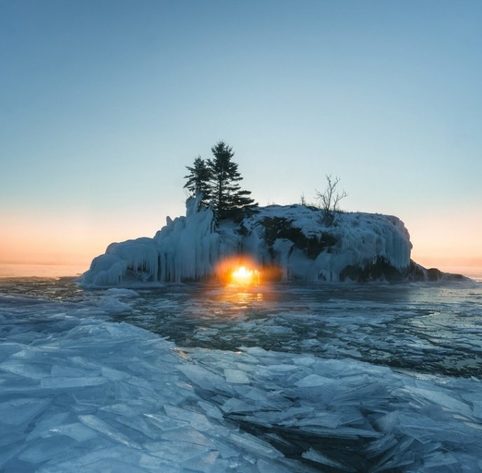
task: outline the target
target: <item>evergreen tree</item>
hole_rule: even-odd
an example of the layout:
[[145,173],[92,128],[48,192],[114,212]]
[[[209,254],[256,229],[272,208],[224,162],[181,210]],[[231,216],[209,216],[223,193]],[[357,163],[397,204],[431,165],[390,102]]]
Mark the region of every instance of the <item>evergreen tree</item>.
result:
[[205,161],[199,156],[195,159],[192,167],[186,166],[189,172],[189,174],[183,177],[188,180],[183,187],[189,190],[191,196],[193,197],[198,194],[202,194],[201,204],[205,206],[209,205],[211,197],[211,190],[210,186],[211,172]]
[[211,184],[210,191],[211,203],[214,209],[216,216],[219,220],[240,215],[242,209],[253,207],[257,204],[249,197],[251,192],[246,190],[242,190],[238,182],[243,179],[238,171],[238,164],[232,161],[234,153],[231,147],[221,141],[211,148],[214,158],[207,161],[207,165],[211,174]]

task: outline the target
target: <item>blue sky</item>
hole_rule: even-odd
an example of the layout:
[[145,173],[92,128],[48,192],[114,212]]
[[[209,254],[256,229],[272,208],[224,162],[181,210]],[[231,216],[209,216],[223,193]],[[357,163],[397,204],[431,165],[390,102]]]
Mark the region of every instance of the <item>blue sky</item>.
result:
[[[482,258],[482,1],[104,1],[0,0],[0,208],[1,234],[0,261],[16,260],[15,244],[35,237],[39,244],[28,257],[41,261],[61,256],[65,262],[81,251],[83,260],[112,240],[153,234],[167,216],[183,213],[185,167],[199,154],[208,157],[210,146],[222,138],[234,147],[245,184],[260,204],[297,202],[303,192],[310,201],[328,173],[339,176],[349,196],[344,202],[344,209],[384,212],[400,216],[409,227],[418,255],[445,258],[455,245],[467,253],[460,258]],[[53,232],[62,234],[62,245],[45,249]]]

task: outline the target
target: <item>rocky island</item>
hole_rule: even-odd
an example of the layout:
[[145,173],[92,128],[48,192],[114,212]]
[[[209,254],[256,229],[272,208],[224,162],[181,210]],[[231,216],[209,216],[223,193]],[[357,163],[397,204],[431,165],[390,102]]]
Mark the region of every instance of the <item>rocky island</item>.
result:
[[109,286],[154,285],[158,283],[195,281],[206,280],[214,275],[217,264],[226,258],[238,255],[248,256],[262,268],[279,268],[273,277],[285,281],[323,282],[384,280],[389,281],[436,279],[443,275],[435,269],[428,270],[413,262],[410,257],[412,245],[409,234],[402,221],[394,216],[355,212],[337,212],[333,219],[327,220],[321,210],[310,206],[300,205],[258,207],[245,212],[242,218],[234,220],[227,219],[215,225],[213,209],[201,207],[199,198],[190,198],[187,202],[187,214],[173,220],[168,217],[166,225],[152,238],[141,238],[108,245],[106,252],[93,260],[90,269],[81,277],[84,286]]
[[391,281],[438,279],[445,276],[436,269],[426,269],[412,261],[410,257],[412,247],[409,234],[402,221],[394,216],[369,213],[340,211],[338,203],[347,195],[336,190],[339,179],[328,176],[326,190],[318,193],[319,205],[300,204],[259,206],[239,184],[242,178],[233,159],[234,151],[222,141],[212,147],[213,159],[204,160],[200,157],[195,159],[192,167],[186,166],[189,172],[185,186],[190,193],[186,206],[186,215],[173,219],[167,217],[166,225],[152,238],[139,238],[109,245],[105,253],[93,260],[90,269],[80,278],[84,287],[135,286],[150,286],[168,282],[202,281],[220,277],[220,269],[225,261],[237,259],[255,270],[264,280],[317,282],[363,282],[373,280]]

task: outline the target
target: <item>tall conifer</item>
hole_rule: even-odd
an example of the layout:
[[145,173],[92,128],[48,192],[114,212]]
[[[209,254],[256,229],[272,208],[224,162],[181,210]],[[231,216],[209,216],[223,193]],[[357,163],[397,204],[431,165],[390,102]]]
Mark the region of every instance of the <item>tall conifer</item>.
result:
[[202,194],[201,204],[205,206],[209,205],[211,198],[211,187],[210,182],[211,176],[211,172],[205,161],[199,156],[195,159],[192,167],[186,166],[189,172],[189,174],[183,177],[187,180],[184,187],[188,189],[192,197],[198,194]]
[[206,162],[211,174],[210,186],[211,196],[211,202],[218,220],[239,216],[243,208],[250,208],[256,205],[254,201],[250,196],[251,192],[240,188],[239,182],[243,179],[238,170],[238,164],[233,161],[234,153],[231,147],[221,141],[211,148],[214,157]]

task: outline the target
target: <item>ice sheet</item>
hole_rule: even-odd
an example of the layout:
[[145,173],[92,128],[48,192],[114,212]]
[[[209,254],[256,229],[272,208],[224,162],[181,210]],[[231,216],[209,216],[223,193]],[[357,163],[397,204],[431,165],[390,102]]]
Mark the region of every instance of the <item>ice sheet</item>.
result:
[[[406,372],[350,358],[292,352],[263,349],[259,346],[239,347],[236,351],[194,347],[178,347],[160,336],[124,322],[114,322],[102,308],[102,293],[91,296],[100,303],[95,307],[91,299],[78,305],[43,301],[33,305],[31,301],[0,305],[1,331],[5,345],[0,344],[0,471],[7,473],[32,472],[197,472],[279,472],[340,471],[473,472],[481,469],[482,421],[482,383],[479,378]],[[382,330],[393,317],[364,322],[351,318],[346,337],[352,336],[355,324],[367,338],[371,330]],[[129,299],[130,307],[144,313],[149,300],[141,295]],[[333,310],[323,322],[344,329]],[[235,325],[220,319],[220,333]],[[335,303],[348,310],[353,303],[339,300]],[[259,322],[254,318],[249,330],[254,330]],[[161,303],[158,298],[151,296],[154,307]],[[277,336],[286,336],[283,331],[276,330]],[[477,328],[465,322],[471,332]],[[300,319],[295,312],[292,323]],[[120,293],[108,297],[123,298]]]

